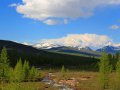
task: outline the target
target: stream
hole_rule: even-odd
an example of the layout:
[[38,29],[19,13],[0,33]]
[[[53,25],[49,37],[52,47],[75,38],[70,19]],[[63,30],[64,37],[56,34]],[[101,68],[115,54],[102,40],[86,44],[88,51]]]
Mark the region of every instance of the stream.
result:
[[56,87],[60,89],[58,90],[75,90],[66,85],[58,84],[56,83],[47,76],[43,78],[42,82],[49,85],[53,87]]

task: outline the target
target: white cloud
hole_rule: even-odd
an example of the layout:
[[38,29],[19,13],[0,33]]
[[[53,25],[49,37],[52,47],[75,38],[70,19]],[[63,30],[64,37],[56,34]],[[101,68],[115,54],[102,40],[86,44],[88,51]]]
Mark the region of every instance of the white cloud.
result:
[[45,20],[43,23],[50,25],[55,25],[61,22],[58,22],[60,21],[49,19]]
[[115,30],[116,30],[120,28],[118,25],[113,25],[109,28]]
[[9,7],[16,7],[20,4],[12,3],[14,4],[10,4]]
[[[94,14],[94,10],[98,7],[100,7],[110,5],[118,5],[120,4],[120,0],[22,0],[23,4],[17,5],[16,9],[18,13],[25,15],[23,16],[25,17],[37,20],[44,22],[48,19],[48,20],[51,19],[56,19],[60,18],[63,19],[62,23],[63,22],[64,23],[64,19],[68,20],[71,19],[76,19],[82,17],[89,17],[93,15]],[[50,24],[51,25],[50,23],[46,23],[46,24]],[[65,22],[66,24],[66,21]]]
[[64,24],[68,24],[68,20],[66,19],[64,19]]
[[94,48],[98,48],[108,45],[112,45],[113,42],[112,41],[108,36],[103,35],[89,34],[70,34],[66,36],[61,38],[53,39],[45,39],[40,41],[40,43],[36,44],[35,45],[35,46],[40,48],[41,47],[47,47],[52,45],[56,46],[55,45],[65,46],[80,47],[84,47],[88,46]]
[[113,44],[113,46],[118,47],[120,47],[120,43],[115,43],[117,44]]
[[26,45],[33,45],[27,42],[24,42],[21,44]]

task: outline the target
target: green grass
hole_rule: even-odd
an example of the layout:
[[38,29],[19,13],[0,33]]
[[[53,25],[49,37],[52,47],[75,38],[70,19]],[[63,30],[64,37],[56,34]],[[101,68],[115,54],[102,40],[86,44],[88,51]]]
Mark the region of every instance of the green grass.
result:
[[13,83],[5,84],[2,86],[1,86],[0,90],[58,90],[58,89],[50,86],[43,83],[37,82],[27,82],[23,83],[19,83],[21,84],[17,83]]

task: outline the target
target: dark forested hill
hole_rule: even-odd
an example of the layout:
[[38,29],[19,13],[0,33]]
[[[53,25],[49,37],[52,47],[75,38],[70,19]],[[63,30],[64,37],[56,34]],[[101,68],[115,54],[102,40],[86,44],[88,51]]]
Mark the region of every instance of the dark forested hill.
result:
[[54,67],[62,67],[60,66],[64,65],[68,67],[72,67],[85,68],[83,69],[87,68],[92,69],[88,67],[95,67],[95,66],[98,61],[99,60],[93,57],[78,56],[74,55],[64,54],[61,53],[61,54],[53,52],[48,52],[43,50],[39,50],[31,46],[29,46],[18,43],[12,41],[0,40],[0,50],[4,47],[6,47],[8,52],[8,54],[11,64],[12,65],[14,66],[18,59],[21,58],[23,59],[21,60],[27,60],[31,63],[30,64],[38,66]]
[[8,51],[13,50],[17,50],[19,52],[34,53],[35,54],[36,53],[40,53],[41,51],[32,47],[33,46],[29,46],[18,43],[11,41],[4,40],[0,40],[0,50],[4,47],[6,47]]

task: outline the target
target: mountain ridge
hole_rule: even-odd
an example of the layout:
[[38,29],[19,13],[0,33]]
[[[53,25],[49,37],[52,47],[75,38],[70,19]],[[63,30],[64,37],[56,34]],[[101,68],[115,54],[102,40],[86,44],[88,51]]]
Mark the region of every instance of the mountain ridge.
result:
[[7,47],[6,48],[8,52],[8,57],[11,63],[9,63],[13,66],[15,65],[20,58],[24,61],[25,60],[29,61],[31,65],[38,66],[54,67],[60,67],[64,65],[67,66],[71,67],[73,66],[77,67],[75,66],[85,66],[83,65],[91,66],[96,63],[98,62],[98,58],[89,57],[85,56],[77,55],[75,53],[75,55],[63,53],[50,52],[42,49],[37,49],[31,46],[29,46],[18,43],[11,41],[4,40],[0,40],[0,51],[1,51],[3,47]]
[[[95,50],[91,49],[89,46],[81,47],[77,46],[77,47],[68,46],[64,46],[56,45],[49,44],[49,45],[45,47],[46,46],[42,47],[42,45],[39,47],[37,47],[35,48],[48,50],[53,51],[51,50],[56,51],[61,52],[59,51],[65,52],[69,52],[78,53],[82,52],[87,53],[85,52],[89,53],[87,52],[92,53],[90,52],[94,53],[92,52],[97,53],[98,53],[98,54],[104,51],[108,53],[115,54],[113,53],[120,52],[120,46],[108,45],[105,46],[97,49]],[[38,45],[40,45],[39,43]],[[67,50],[69,51],[66,51]],[[96,54],[95,55],[96,57]]]

